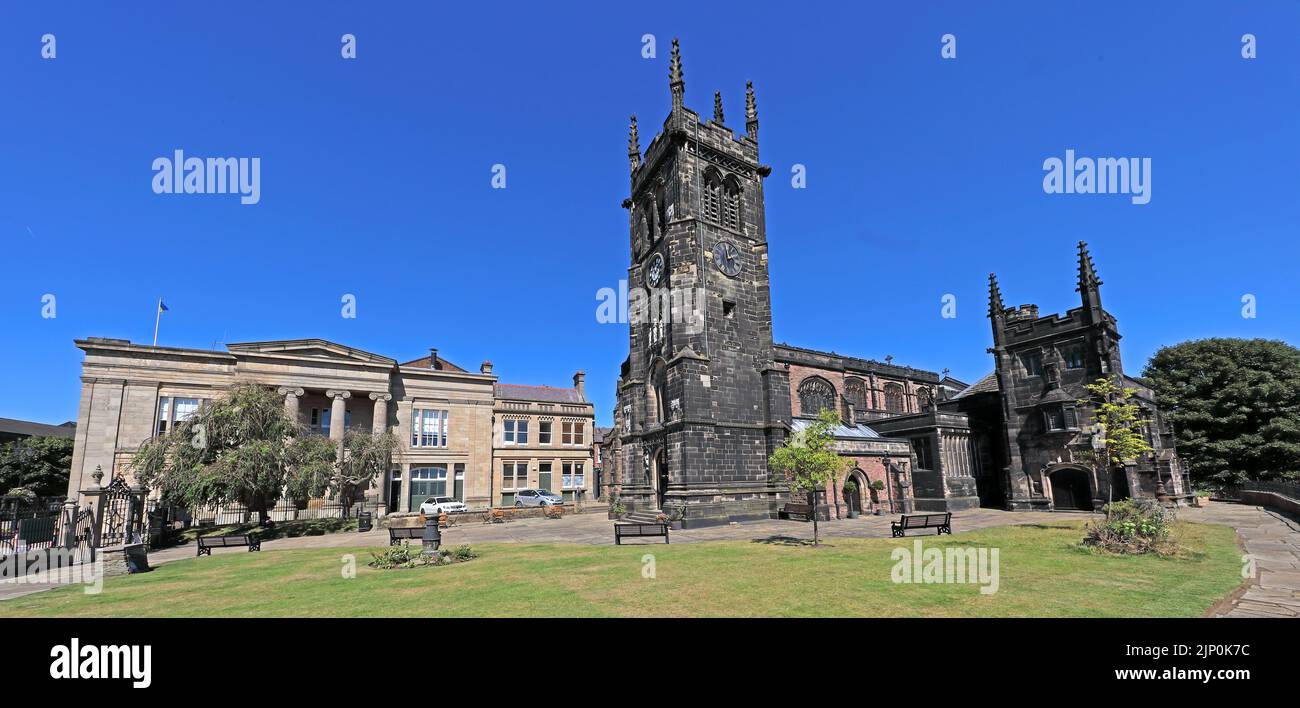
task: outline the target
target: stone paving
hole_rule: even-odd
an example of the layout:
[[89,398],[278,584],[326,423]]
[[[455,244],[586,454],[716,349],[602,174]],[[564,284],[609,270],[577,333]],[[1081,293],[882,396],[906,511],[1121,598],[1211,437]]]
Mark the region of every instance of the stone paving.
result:
[[1189,521],[1225,524],[1233,527],[1254,566],[1254,575],[1244,592],[1215,608],[1215,617],[1300,617],[1300,523],[1279,512],[1253,505],[1212,502],[1206,508],[1181,510],[1180,518]]

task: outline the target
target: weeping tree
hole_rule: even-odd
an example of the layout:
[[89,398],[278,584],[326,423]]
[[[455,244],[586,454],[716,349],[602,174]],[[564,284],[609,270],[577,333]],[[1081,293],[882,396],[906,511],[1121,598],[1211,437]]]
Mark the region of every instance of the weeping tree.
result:
[[192,416],[175,424],[170,431],[143,444],[129,464],[139,483],[160,491],[164,500],[191,508],[223,504],[238,503],[257,513],[261,521],[286,491],[295,496],[316,491],[318,479],[328,479],[336,465],[337,445],[323,436],[312,434],[286,413],[283,398],[269,389],[253,384],[238,384]]
[[768,458],[771,468],[785,475],[793,492],[807,492],[811,506],[814,531],[814,546],[819,544],[818,514],[819,500],[818,490],[823,489],[828,481],[832,480],[847,469],[851,461],[840,456],[834,449],[834,429],[841,423],[838,414],[831,409],[823,409],[815,420],[803,430],[791,435],[789,439]]
[[[295,497],[319,497],[328,496],[339,501],[343,507],[345,514],[373,483],[377,478],[382,479],[389,466],[392,456],[398,445],[398,438],[390,432],[384,431],[377,434],[364,429],[346,431],[344,439],[342,461],[327,467],[312,467],[309,474],[297,477],[292,488]],[[330,454],[335,454],[336,448],[330,440]]]

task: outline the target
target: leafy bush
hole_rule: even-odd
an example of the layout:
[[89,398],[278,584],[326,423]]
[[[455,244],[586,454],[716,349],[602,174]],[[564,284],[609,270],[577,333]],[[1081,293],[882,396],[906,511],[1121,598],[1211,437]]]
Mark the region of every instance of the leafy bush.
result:
[[1107,552],[1123,554],[1136,554],[1155,553],[1166,556],[1174,551],[1168,541],[1172,517],[1160,504],[1147,500],[1128,499],[1104,505],[1103,510],[1106,514],[1105,520],[1088,524],[1084,544]]
[[388,570],[402,568],[449,565],[471,560],[477,557],[469,545],[461,545],[454,551],[443,549],[432,555],[423,555],[421,546],[413,546],[407,541],[398,546],[391,546],[380,552],[371,552],[372,558],[368,565],[375,568]]

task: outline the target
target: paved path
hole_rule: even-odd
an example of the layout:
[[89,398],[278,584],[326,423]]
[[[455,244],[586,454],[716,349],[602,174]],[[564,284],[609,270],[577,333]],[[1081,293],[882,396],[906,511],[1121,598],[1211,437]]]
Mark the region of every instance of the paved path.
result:
[[1244,593],[1216,609],[1215,617],[1300,617],[1300,524],[1283,514],[1266,508],[1252,505],[1212,502],[1207,508],[1181,510],[1180,518],[1190,521],[1225,524],[1233,527],[1254,565],[1255,573]]

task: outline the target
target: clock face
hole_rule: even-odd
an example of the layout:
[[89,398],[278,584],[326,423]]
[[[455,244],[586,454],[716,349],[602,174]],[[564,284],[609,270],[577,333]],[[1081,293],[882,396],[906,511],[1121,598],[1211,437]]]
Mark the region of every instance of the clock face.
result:
[[715,265],[721,272],[730,277],[734,277],[740,273],[741,269],[740,253],[735,244],[729,241],[721,241],[715,245],[713,252]]
[[647,281],[651,287],[658,287],[662,278],[664,269],[664,261],[661,254],[655,254],[649,263],[646,270],[646,277]]

